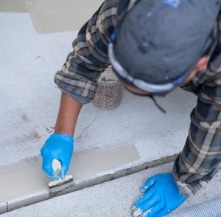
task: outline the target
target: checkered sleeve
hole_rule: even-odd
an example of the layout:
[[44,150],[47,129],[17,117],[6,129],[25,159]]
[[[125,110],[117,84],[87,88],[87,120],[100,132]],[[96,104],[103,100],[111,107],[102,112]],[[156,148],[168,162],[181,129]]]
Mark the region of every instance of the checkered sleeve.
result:
[[77,101],[82,104],[89,103],[93,99],[96,92],[97,86],[97,81],[100,75],[105,69],[110,64],[108,56],[108,51],[107,49],[109,41],[109,37],[118,21],[118,17],[117,10],[119,0],[106,0],[94,14],[91,18],[80,30],[77,37],[72,44],[73,50],[67,57],[66,61],[63,66],[62,69],[55,74],[54,80],[57,85],[61,90],[69,95]]
[[[196,108],[192,111],[191,116],[191,122],[189,130],[189,134],[187,138],[186,143],[182,151],[178,156],[174,163],[173,170],[174,177],[182,194],[188,196],[195,194],[200,189],[207,183],[211,180],[218,170],[221,159],[221,73],[216,73],[209,78],[205,79],[203,83],[194,90],[196,94],[198,88],[198,99]],[[211,72],[206,72],[211,75]]]

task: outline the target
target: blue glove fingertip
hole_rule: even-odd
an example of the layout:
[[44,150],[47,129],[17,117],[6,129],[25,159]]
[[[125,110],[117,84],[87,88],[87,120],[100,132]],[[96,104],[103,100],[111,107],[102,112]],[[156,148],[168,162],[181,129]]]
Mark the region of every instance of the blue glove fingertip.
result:
[[148,179],[145,183],[140,189],[140,192],[143,193],[144,193],[152,187],[153,187],[154,183],[155,185],[155,181],[154,177],[152,177]]
[[[149,215],[152,211],[152,209],[149,209],[147,210],[143,213],[141,217],[147,217],[151,215]],[[155,217],[156,217],[156,216],[155,215]]]
[[142,215],[142,213],[143,213],[141,209],[137,208],[135,208],[132,213],[133,217],[138,217]]
[[141,194],[142,193],[145,193],[147,191],[148,187],[144,186],[143,185],[140,189]]

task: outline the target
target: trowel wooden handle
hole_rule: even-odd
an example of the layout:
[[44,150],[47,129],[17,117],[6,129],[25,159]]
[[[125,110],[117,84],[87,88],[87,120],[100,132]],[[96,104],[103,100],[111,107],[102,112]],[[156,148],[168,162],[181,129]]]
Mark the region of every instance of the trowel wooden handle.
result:
[[52,168],[57,175],[60,175],[61,169],[61,162],[59,160],[55,159],[53,159],[52,164]]

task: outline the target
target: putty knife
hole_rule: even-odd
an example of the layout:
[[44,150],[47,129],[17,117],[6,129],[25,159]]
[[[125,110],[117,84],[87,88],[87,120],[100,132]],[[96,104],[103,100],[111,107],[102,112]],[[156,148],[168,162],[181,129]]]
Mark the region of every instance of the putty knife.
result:
[[[69,183],[73,181],[73,179],[72,175],[66,175],[63,180],[61,177],[59,180],[52,181],[48,183],[48,185],[50,189],[60,186],[64,184]],[[56,174],[60,177],[62,176],[60,176],[61,168],[61,162],[59,160],[55,159],[53,159],[52,164],[52,168]]]

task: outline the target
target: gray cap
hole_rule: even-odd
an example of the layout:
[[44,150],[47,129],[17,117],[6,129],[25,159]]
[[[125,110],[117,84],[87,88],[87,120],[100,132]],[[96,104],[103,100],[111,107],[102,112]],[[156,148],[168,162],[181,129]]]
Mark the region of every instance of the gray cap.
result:
[[128,73],[133,78],[154,84],[163,84],[171,82],[179,77],[189,73],[193,68],[205,51],[205,47],[207,40],[216,20],[220,7],[220,0],[138,0],[132,9],[125,14],[116,30],[116,37],[114,41],[113,48],[114,55],[118,62]]

